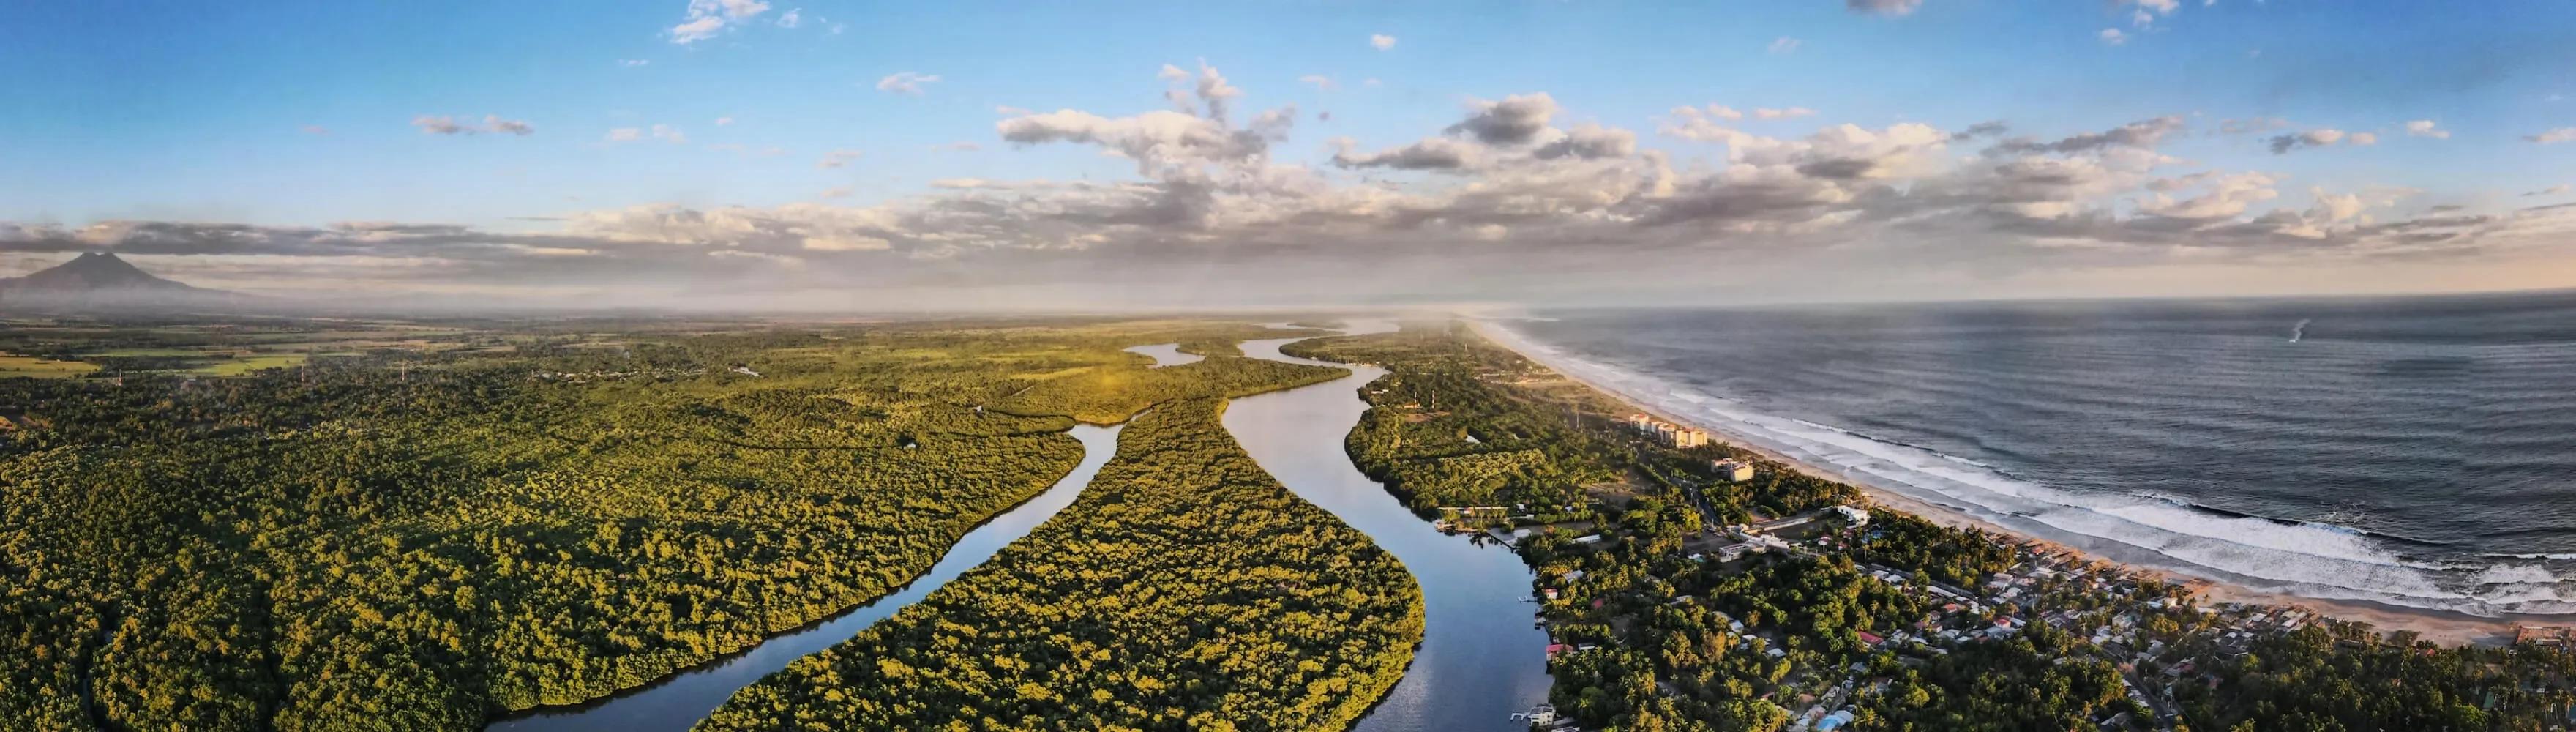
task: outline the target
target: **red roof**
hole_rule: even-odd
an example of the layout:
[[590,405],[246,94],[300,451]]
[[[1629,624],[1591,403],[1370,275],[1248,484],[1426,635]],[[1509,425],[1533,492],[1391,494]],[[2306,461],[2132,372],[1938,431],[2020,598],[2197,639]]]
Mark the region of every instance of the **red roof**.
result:
[[1877,635],[1867,631],[1856,631],[1856,634],[1861,641],[1872,646],[1878,645],[1884,641],[1883,637]]

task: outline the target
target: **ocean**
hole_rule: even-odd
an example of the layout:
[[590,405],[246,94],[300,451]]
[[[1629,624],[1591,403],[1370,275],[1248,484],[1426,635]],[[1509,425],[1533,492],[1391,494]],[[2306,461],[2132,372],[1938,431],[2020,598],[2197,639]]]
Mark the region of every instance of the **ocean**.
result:
[[1572,310],[1493,321],[1516,346],[1559,369],[1675,414],[1878,486],[2122,561],[2173,569],[2266,591],[2485,615],[2576,613],[2576,376],[2576,293],[2387,298],[1935,304],[1703,310]]

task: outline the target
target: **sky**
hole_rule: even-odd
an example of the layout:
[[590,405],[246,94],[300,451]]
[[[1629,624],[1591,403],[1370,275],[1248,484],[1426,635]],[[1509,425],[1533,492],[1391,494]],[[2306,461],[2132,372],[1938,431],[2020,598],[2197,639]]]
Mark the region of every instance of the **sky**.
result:
[[1682,304],[2469,291],[2576,287],[2576,43],[2576,5],[2568,2],[1816,0],[1793,2],[873,3],[779,0],[540,3],[106,2],[28,4],[0,22],[0,276],[36,270],[85,251],[109,251],[191,284],[311,299],[833,310],[1424,304]]

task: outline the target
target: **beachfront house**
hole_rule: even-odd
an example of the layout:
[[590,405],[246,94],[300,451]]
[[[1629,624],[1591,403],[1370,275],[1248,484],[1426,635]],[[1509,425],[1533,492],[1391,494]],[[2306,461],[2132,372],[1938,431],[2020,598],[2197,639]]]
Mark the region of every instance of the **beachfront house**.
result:
[[1751,480],[1754,476],[1754,469],[1752,465],[1742,461],[1730,459],[1721,459],[1713,462],[1712,466],[1719,480],[1729,482],[1741,482]]
[[1843,517],[1852,528],[1866,527],[1871,517],[1867,510],[1848,505],[1838,505],[1831,509]]

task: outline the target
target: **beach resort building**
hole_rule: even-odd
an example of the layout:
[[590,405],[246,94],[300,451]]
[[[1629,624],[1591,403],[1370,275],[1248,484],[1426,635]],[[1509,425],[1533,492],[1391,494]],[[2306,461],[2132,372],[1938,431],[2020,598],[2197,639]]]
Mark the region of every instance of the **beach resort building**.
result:
[[1720,480],[1730,482],[1742,482],[1750,480],[1754,477],[1754,469],[1750,464],[1740,461],[1731,459],[1715,460],[1712,466]]
[[1854,528],[1865,527],[1870,519],[1869,511],[1848,505],[1839,505],[1832,508],[1833,511],[1839,514]]

